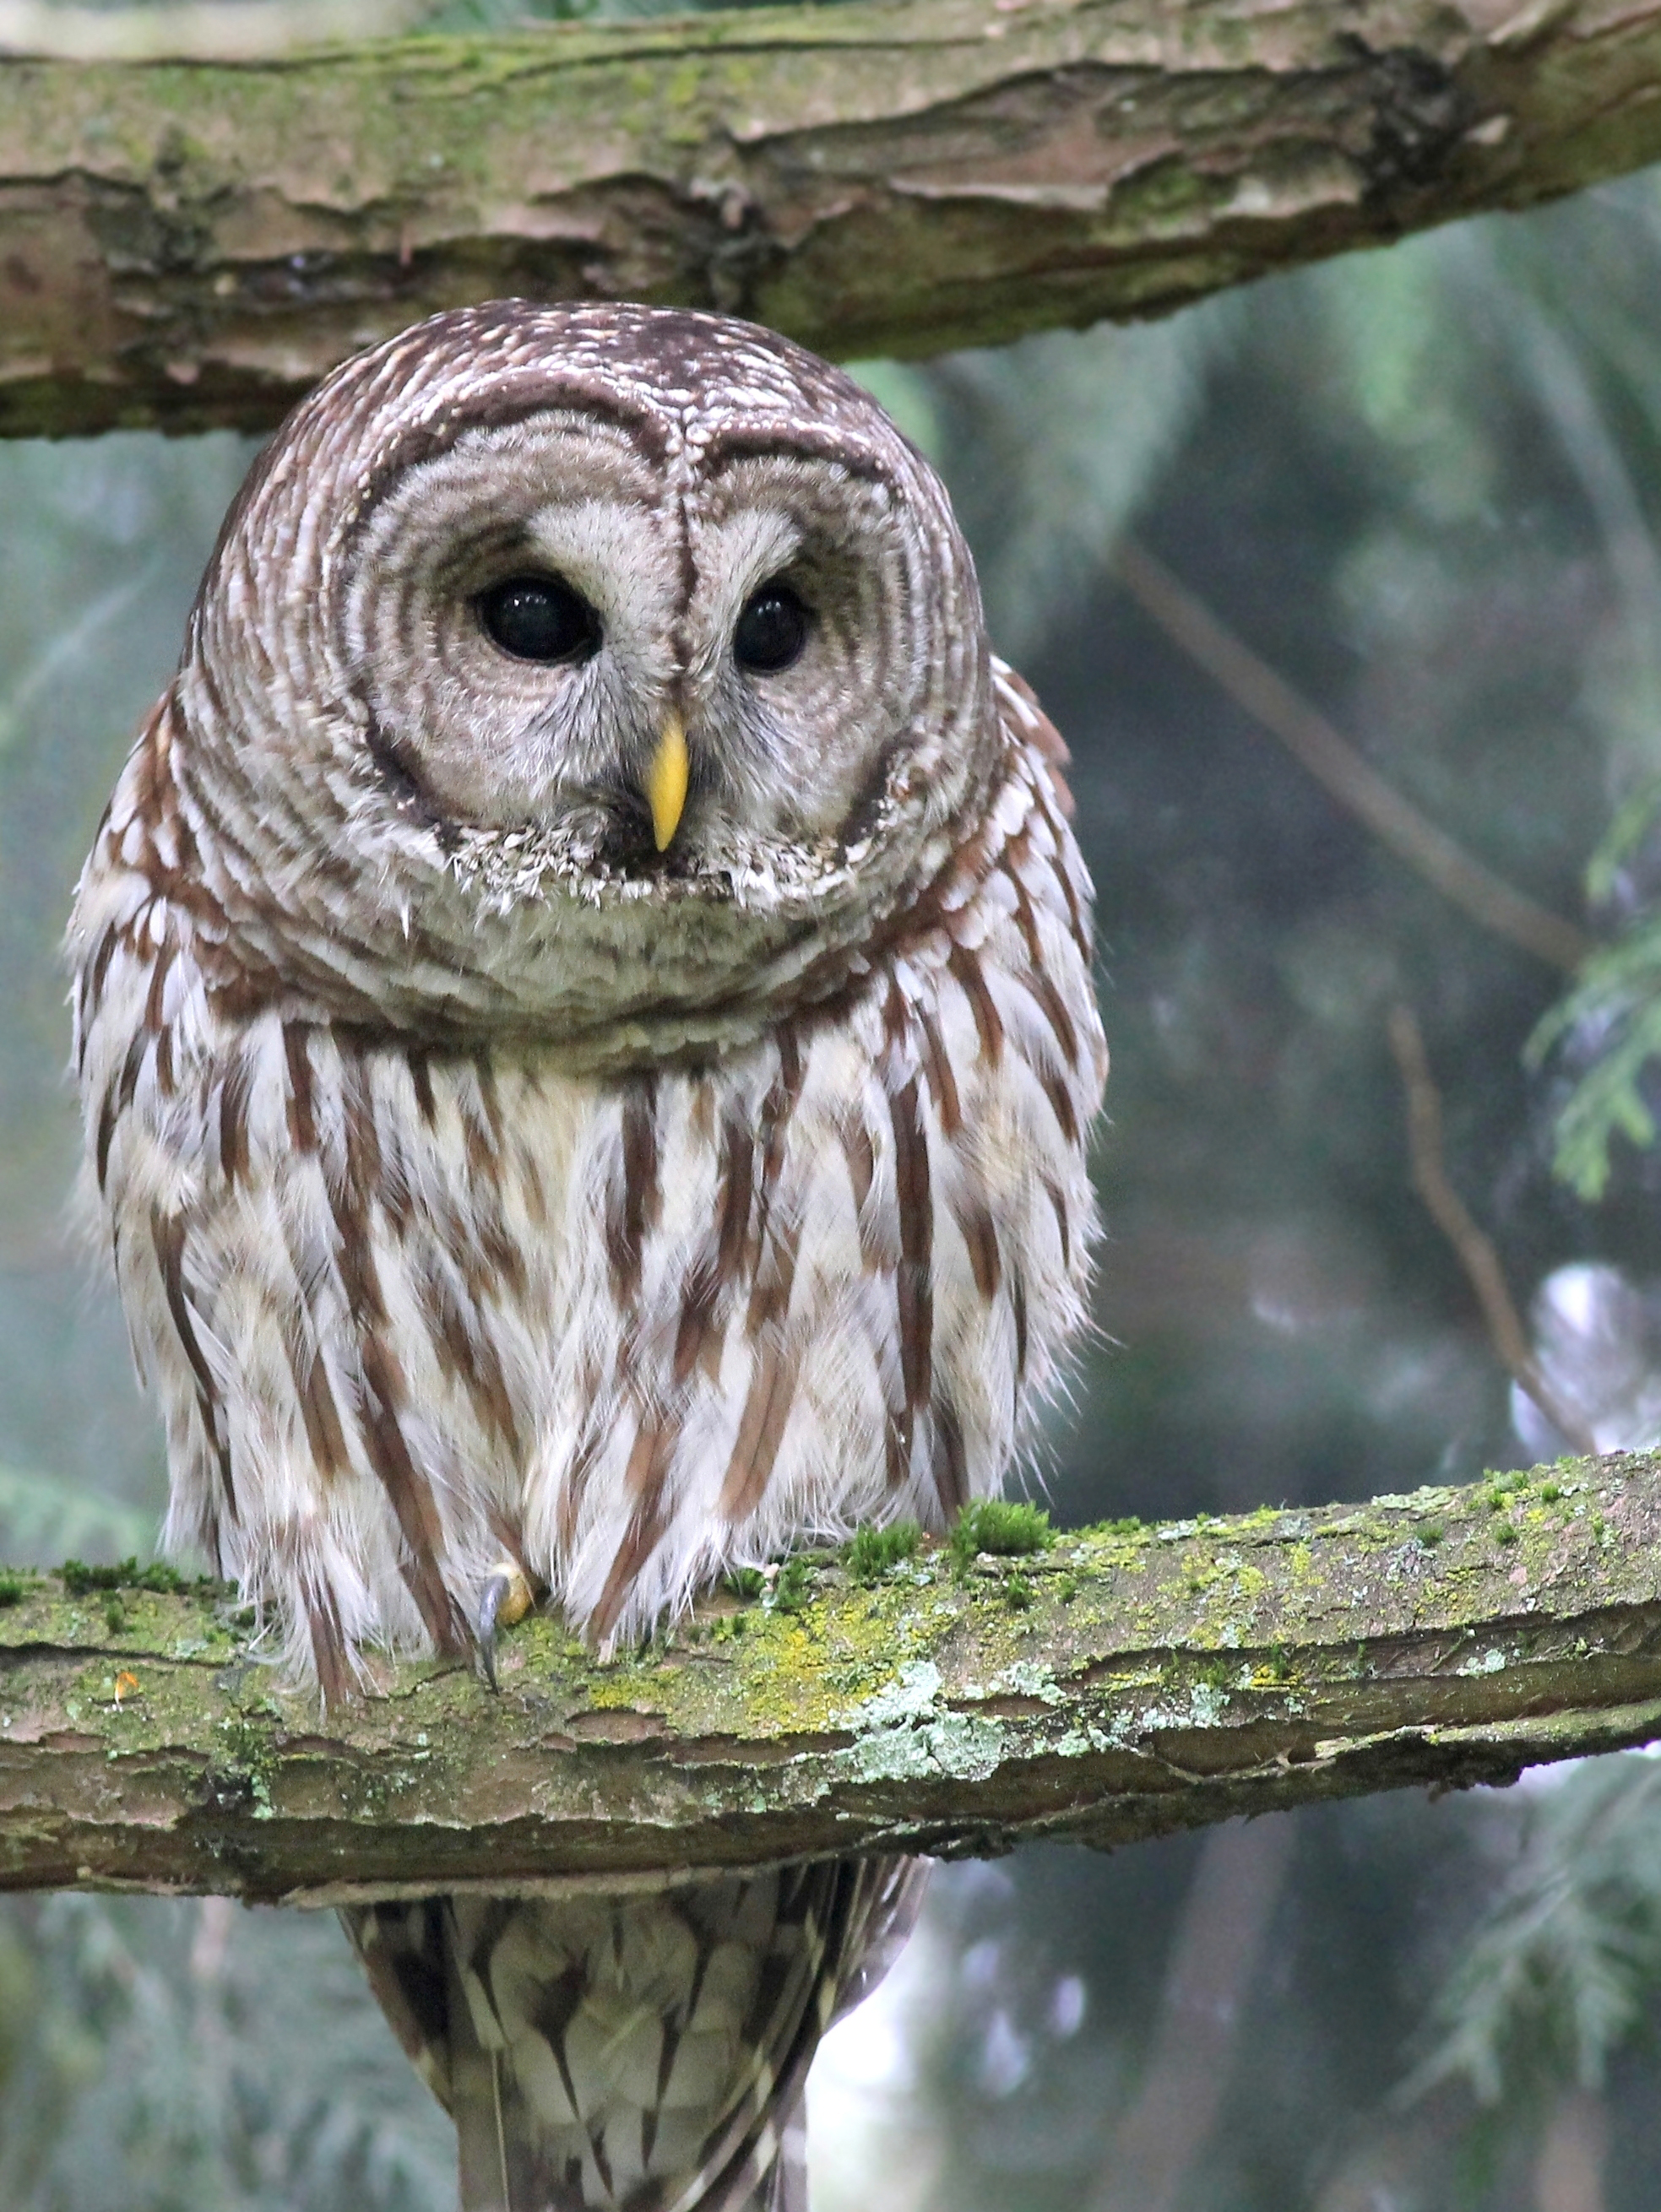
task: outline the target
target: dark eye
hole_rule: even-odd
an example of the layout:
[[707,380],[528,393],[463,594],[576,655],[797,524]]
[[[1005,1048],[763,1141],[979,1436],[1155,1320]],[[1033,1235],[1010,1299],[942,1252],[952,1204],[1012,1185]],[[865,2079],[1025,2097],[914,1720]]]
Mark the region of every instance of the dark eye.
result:
[[807,639],[810,617],[800,598],[785,584],[775,580],[761,586],[746,602],[739,615],[733,635],[733,655],[739,666],[757,673],[776,673],[797,660]]
[[557,577],[532,575],[511,578],[481,593],[477,603],[484,631],[501,649],[518,659],[549,664],[585,657],[599,646],[601,628],[596,611],[571,586]]

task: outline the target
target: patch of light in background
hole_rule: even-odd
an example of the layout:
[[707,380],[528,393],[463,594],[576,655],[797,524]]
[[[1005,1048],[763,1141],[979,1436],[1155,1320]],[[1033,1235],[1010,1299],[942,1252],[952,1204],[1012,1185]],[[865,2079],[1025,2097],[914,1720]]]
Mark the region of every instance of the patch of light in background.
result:
[[[1600,1453],[1652,1449],[1661,1439],[1661,1285],[1634,1283],[1613,1264],[1576,1262],[1560,1267],[1545,1278],[1531,1302],[1530,1321],[1536,1363],[1555,1397],[1579,1415]],[[1512,1383],[1510,1399],[1512,1425],[1526,1450],[1539,1462],[1553,1461],[1570,1449],[1567,1442],[1517,1382]],[[1571,1778],[1585,1762],[1571,1759],[1524,1769],[1514,1786],[1526,1794],[1548,1796]],[[1624,1754],[1633,1758],[1661,1758],[1661,1742],[1652,1742]]]
[[[1554,1396],[1579,1417],[1600,1453],[1652,1448],[1661,1438],[1661,1285],[1634,1283],[1612,1264],[1575,1262],[1556,1269],[1542,1281],[1531,1303],[1530,1320],[1535,1359]],[[1524,1390],[1512,1382],[1510,1414],[1517,1436],[1538,1462],[1557,1459],[1569,1449],[1567,1442]]]
[[832,2029],[822,2044],[806,2085],[811,2212],[922,2212],[932,2202],[944,2160],[935,2106],[924,2094],[919,2056],[942,2007],[951,2002],[955,1976],[953,1947],[947,1931],[927,1910],[896,1965],[872,1996]]

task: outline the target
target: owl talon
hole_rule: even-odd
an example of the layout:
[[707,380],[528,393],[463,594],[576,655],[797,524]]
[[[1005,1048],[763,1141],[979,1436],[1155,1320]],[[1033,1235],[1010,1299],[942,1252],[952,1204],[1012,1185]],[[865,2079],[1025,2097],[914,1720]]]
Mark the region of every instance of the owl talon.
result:
[[474,1626],[480,1660],[491,1690],[500,1690],[496,1664],[496,1642],[499,1630],[516,1625],[533,1608],[534,1598],[528,1579],[517,1562],[503,1559],[492,1568],[481,1591]]

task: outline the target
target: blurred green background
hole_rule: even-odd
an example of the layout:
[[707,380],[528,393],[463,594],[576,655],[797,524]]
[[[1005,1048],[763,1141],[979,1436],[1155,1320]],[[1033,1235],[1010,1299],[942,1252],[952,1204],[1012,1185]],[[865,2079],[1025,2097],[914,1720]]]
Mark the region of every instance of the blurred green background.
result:
[[[1449,1172],[1497,1248],[1555,1394],[1605,1449],[1661,1435],[1661,1160],[1651,1145],[1661,1013],[1661,174],[1649,173],[1523,219],[1497,217],[1256,288],[1151,327],[1068,335],[864,375],[945,471],[982,565],[995,640],[1031,678],[1074,750],[1079,828],[1098,887],[1101,988],[1115,1064],[1097,1167],[1107,1221],[1092,1342],[1032,1478],[1065,1522],[1350,1498],[1529,1463],[1561,1443],[1497,1364],[1460,1266],[1411,1191],[1389,1010],[1414,1008],[1445,1103]],[[1439,1802],[1406,1793],[1099,1856],[1050,1849],[940,1873],[922,1934],[883,1993],[831,2039],[812,2085],[817,2212],[1651,2212],[1661,2184],[1661,1765],[1633,1755]],[[252,444],[126,435],[82,445],[0,447],[0,1556],[115,1558],[149,1544],[166,1480],[158,1431],[134,1391],[119,1313],[64,1226],[76,1145],[58,943],[77,866],[135,724],[171,671],[190,595]],[[12,2212],[447,2211],[453,2201],[449,2132],[363,1994],[332,1921],[196,1902],[27,1899],[0,1902],[0,2204]],[[1578,984],[1468,918],[1346,812],[1157,627],[1114,579],[1114,549],[1132,532],[1415,805],[1499,875],[1608,945]]]

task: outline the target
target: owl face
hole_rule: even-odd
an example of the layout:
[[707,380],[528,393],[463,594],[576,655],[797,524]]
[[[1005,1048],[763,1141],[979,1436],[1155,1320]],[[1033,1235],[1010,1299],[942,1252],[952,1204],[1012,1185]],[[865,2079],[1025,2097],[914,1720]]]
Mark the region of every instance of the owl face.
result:
[[551,1035],[712,1013],[776,992],[784,970],[824,976],[895,907],[912,903],[978,815],[999,750],[974,568],[937,478],[866,393],[839,371],[766,332],[717,317],[641,308],[550,309],[509,302],[438,317],[338,370],[289,417],[244,489],[200,592],[177,689],[189,739],[182,763],[209,821],[228,832],[219,896],[267,969],[306,972],[310,988],[374,965],[382,1012],[442,1026],[529,1020]]
[[688,483],[619,424],[553,408],[517,425],[468,431],[453,449],[411,470],[377,507],[352,551],[345,634],[374,732],[442,823],[490,832],[526,830],[596,884],[661,876],[718,889],[725,877],[783,878],[844,842],[925,695],[932,645],[929,595],[891,483],[782,439],[776,451],[706,457]]

